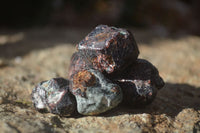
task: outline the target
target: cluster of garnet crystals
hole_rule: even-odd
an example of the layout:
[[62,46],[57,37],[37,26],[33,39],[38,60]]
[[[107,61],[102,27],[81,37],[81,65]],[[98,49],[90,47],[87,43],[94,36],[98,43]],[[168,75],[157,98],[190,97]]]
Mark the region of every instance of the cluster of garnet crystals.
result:
[[40,111],[46,110],[50,112],[64,116],[71,115],[75,112],[85,115],[97,115],[107,111],[119,105],[124,105],[130,107],[141,107],[150,104],[155,98],[157,91],[164,86],[164,82],[155,66],[146,60],[142,59],[138,59],[139,52],[138,47],[131,32],[121,28],[109,27],[105,25],[99,25],[80,42],[77,46],[77,51],[72,56],[69,71],[69,80],[62,78],[54,78],[50,80],[39,83],[32,91],[32,100],[35,108]]

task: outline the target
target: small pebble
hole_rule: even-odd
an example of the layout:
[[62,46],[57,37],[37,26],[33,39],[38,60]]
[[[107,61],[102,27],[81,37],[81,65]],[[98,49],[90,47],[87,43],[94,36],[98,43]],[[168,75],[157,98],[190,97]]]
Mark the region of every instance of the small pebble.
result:
[[85,70],[78,73],[74,75],[72,84],[73,87],[71,91],[75,95],[77,102],[77,109],[80,114],[87,115],[96,115],[107,111],[117,106],[122,100],[122,93],[121,89],[118,85],[111,82],[107,79],[104,77],[102,73],[96,70],[91,69],[89,70]]
[[63,78],[53,78],[53,79],[46,81],[44,81],[40,83],[33,89],[32,94],[32,100],[35,108],[39,111],[48,111],[52,113],[64,116],[67,116],[73,114],[76,109],[76,101],[74,96],[70,93],[69,88],[69,81]]
[[22,61],[22,57],[20,56],[15,57],[15,61],[14,59],[15,63],[20,64]]

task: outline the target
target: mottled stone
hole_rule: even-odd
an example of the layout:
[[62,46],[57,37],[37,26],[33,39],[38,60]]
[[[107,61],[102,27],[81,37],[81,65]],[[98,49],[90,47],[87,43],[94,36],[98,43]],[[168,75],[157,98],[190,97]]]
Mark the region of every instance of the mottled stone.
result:
[[0,95],[0,104],[2,104],[3,103],[3,99]]
[[92,67],[91,65],[90,67],[90,62],[88,65],[86,58],[85,60],[85,55],[84,57],[83,53],[79,52],[76,52],[72,55],[70,64],[69,69],[69,73],[68,75],[69,79],[73,80],[72,79],[73,75],[80,71],[85,70]]
[[176,117],[174,124],[175,129],[176,127],[175,132],[192,132],[197,133],[197,132],[199,133],[200,131],[199,129],[200,125],[199,127],[200,117],[200,113],[193,109],[189,108],[182,110]]
[[44,111],[48,110],[49,112],[61,115],[65,115],[64,116],[73,114],[76,108],[76,102],[74,96],[70,93],[69,88],[69,81],[65,79],[61,78],[53,78],[53,79],[46,81],[44,81],[40,83],[33,89],[32,94],[32,100],[36,109],[40,111]]
[[104,75],[100,72],[96,70],[90,69],[91,70],[86,70],[78,72],[78,73],[73,76],[72,88],[71,92],[75,95],[77,102],[77,109],[80,114],[87,115],[96,115],[102,113],[115,107],[122,101],[122,94],[121,89],[118,85],[114,84],[104,77]]
[[[92,76],[86,72],[82,72],[92,69],[99,71],[104,77],[109,79],[113,82],[117,83],[123,90],[124,96],[123,103],[135,106],[146,105],[152,102],[156,95],[158,89],[162,88],[164,86],[164,82],[160,76],[157,69],[149,62],[141,59],[137,59],[139,52],[137,45],[132,34],[128,31],[124,29],[112,27],[109,27],[105,25],[99,25],[80,42],[77,46],[78,52],[74,53],[71,59],[71,62],[69,70],[69,79],[74,81],[72,87],[71,85],[73,95],[78,95],[85,96],[85,91],[87,87],[84,87],[85,84],[89,85],[90,84],[92,88],[97,81],[95,81],[90,79]],[[90,77],[89,80],[86,78]]]
[[8,123],[4,122],[1,122],[0,120],[0,128],[2,133],[19,133],[19,131]]
[[100,70],[98,71],[104,72],[104,71],[109,74],[114,72],[125,67],[132,62],[133,62],[137,59],[139,52],[137,45],[133,36],[130,32],[124,29],[120,28],[113,27],[109,27],[105,25],[99,25],[82,40],[77,46],[78,49],[82,54],[85,60],[87,60],[90,65],[95,69]]
[[124,96],[123,100],[123,104],[126,104],[134,106],[132,107],[138,106],[142,106],[151,103],[154,99],[156,95],[158,89],[160,89],[164,86],[164,82],[160,76],[159,77],[159,73],[155,66],[154,66],[149,62],[143,59],[137,59],[136,62],[131,65],[125,70],[121,73],[117,75],[113,75],[113,76],[109,78],[111,79],[119,85],[122,89]]

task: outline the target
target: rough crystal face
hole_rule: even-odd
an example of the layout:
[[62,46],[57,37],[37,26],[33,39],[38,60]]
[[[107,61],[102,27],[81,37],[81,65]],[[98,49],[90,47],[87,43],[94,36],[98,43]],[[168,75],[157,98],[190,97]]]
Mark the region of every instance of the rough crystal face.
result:
[[33,89],[32,94],[32,100],[36,109],[40,111],[45,110],[49,111],[49,112],[61,115],[65,115],[64,116],[73,114],[76,108],[76,102],[74,96],[70,93],[69,88],[69,81],[65,79],[61,78],[53,78],[53,79],[46,81],[44,81],[40,83]]
[[80,114],[87,115],[96,115],[102,113],[115,107],[122,101],[122,94],[121,89],[118,85],[113,83],[104,77],[104,75],[100,72],[96,70],[90,69],[91,70],[87,70],[81,71],[74,75],[73,80],[73,85],[72,91],[76,98],[77,102],[77,109]]
[[84,70],[91,67],[89,66],[91,65],[88,65],[87,61],[82,53],[78,52],[76,52],[72,55],[70,64],[69,68],[69,72],[68,76],[70,80],[72,80],[72,76],[78,72]]
[[118,75],[114,75],[113,77],[109,77],[111,78],[121,87],[124,95],[123,102],[125,104],[133,105],[133,107],[136,106],[143,106],[152,102],[154,99],[156,95],[158,89],[160,89],[164,86],[164,82],[162,78],[160,77],[157,69],[149,62],[143,59],[137,59],[136,62],[131,65],[122,73]]
[[130,63],[135,61],[137,59],[139,52],[137,45],[132,34],[128,31],[124,29],[112,27],[109,27],[105,25],[99,25],[80,42],[77,46],[79,52],[83,53],[85,59],[89,60],[89,62],[93,68],[98,70],[102,72],[104,72],[104,71],[109,74],[114,72],[126,66]]

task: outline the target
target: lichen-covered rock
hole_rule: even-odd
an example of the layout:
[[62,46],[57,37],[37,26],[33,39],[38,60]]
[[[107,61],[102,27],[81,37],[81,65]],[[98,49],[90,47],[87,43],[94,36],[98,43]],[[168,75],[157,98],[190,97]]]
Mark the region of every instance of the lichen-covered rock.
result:
[[101,72],[105,72],[109,74],[114,72],[125,67],[129,64],[133,62],[137,59],[139,52],[137,45],[132,34],[128,31],[124,29],[112,27],[109,27],[105,25],[99,25],[80,42],[77,46],[78,49],[82,54],[87,63],[93,68],[98,70]]
[[164,82],[162,78],[159,75],[159,73],[155,66],[154,66],[149,62],[143,59],[137,59],[136,62],[131,65],[125,70],[120,74],[112,76],[114,77],[110,77],[114,82],[118,82],[117,83],[122,89],[124,95],[123,102],[125,104],[132,105],[133,107],[138,106],[143,106],[148,104],[152,102],[154,99],[157,93],[157,90],[162,88],[164,86]]
[[102,73],[96,70],[91,69],[89,70],[84,70],[79,72],[73,76],[72,88],[71,92],[75,95],[77,102],[77,109],[80,114],[87,115],[96,115],[102,113],[115,107],[122,101],[122,94],[121,89],[118,85],[111,82],[107,79],[106,79]]
[[33,89],[32,94],[32,100],[35,108],[40,111],[48,111],[52,113],[57,114],[64,116],[70,115],[73,114],[76,108],[76,102],[74,96],[70,93],[69,88],[69,81],[63,78],[53,78],[53,79],[46,81],[44,81],[40,83]]

